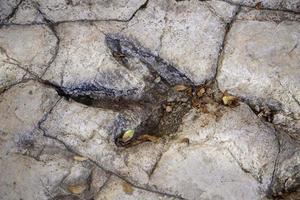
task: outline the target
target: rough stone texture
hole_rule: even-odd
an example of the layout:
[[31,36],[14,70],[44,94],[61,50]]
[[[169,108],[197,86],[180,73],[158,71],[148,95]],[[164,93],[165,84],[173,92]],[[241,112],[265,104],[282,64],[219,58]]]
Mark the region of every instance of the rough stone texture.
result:
[[166,18],[168,22],[165,28],[165,31],[162,37],[162,42],[160,52],[159,51],[160,56],[166,59],[177,66],[181,70],[185,73],[197,84],[203,83],[203,82],[212,78],[214,74],[216,67],[219,50],[221,46],[225,31],[225,24],[209,10],[205,4],[198,1],[180,1],[175,4],[171,4]]
[[95,199],[98,200],[133,200],[140,199],[151,200],[155,199],[160,200],[166,200],[177,199],[175,198],[167,197],[167,196],[155,193],[145,190],[140,189],[133,186],[126,186],[129,187],[133,190],[132,193],[123,188],[127,185],[129,184],[120,179],[114,176],[113,175],[103,188],[99,194]]
[[82,20],[86,19],[109,20],[129,20],[136,10],[145,3],[145,0],[117,0],[107,1],[103,0],[81,1],[70,1],[56,0],[50,2],[46,0],[40,0],[36,1],[40,6],[40,9],[49,19],[53,21]]
[[300,95],[300,78],[299,64],[300,52],[298,46],[300,39],[300,26],[299,22],[293,21],[289,21],[286,19],[278,24],[271,21],[261,21],[253,20],[253,15],[249,13],[250,21],[244,19],[233,24],[232,28],[228,35],[225,50],[224,57],[220,67],[218,78],[220,89],[242,97],[249,100],[255,100],[265,103],[274,110],[282,111],[275,115],[275,123],[285,125],[291,126],[296,138],[300,127],[299,119],[300,109],[299,103]]
[[9,137],[14,134],[19,133],[26,133],[31,131],[37,127],[38,123],[43,117],[51,108],[58,99],[59,97],[54,89],[40,86],[41,84],[31,81],[21,84],[15,86],[3,93],[0,97],[1,98],[0,102],[1,120],[0,127],[1,133]]
[[[280,142],[280,152],[276,167],[275,174],[270,189],[271,194],[276,195],[293,190],[299,186],[299,156],[297,152],[299,148],[300,112],[299,100],[300,96],[300,79],[299,62],[300,52],[298,46],[300,38],[300,26],[298,17],[289,13],[285,13],[276,11],[259,11],[248,9],[244,9],[237,18],[237,22],[233,24],[227,38],[223,59],[221,63],[217,79],[221,90],[229,92],[244,98],[253,105],[262,105],[266,104],[274,113],[272,121],[279,133],[284,135],[280,141],[285,141],[290,137],[292,142]],[[253,106],[257,112],[261,112],[259,106]]]
[[138,40],[144,47],[148,48],[161,57],[177,67],[181,71],[185,73],[195,84],[199,84],[209,80],[213,77],[215,73],[219,50],[220,50],[225,32],[225,23],[230,22],[236,11],[237,7],[221,1],[204,2],[196,1],[180,1],[170,0],[168,1],[150,1],[144,12],[137,13],[137,15],[128,25],[123,31],[127,35]]
[[[113,57],[110,52],[105,43],[105,24],[96,24],[92,25],[84,24],[70,24],[69,23],[58,26],[57,30],[60,40],[60,51],[57,57],[46,74],[44,78],[64,88],[69,93],[75,93],[81,88],[85,88],[86,93],[91,93],[101,97],[106,90],[112,90],[115,95],[126,95],[132,92],[138,95],[146,87],[143,78],[148,74],[147,69],[139,68],[132,71],[119,64]],[[92,91],[94,87],[102,87],[103,91]]]
[[[162,151],[163,143],[147,143],[126,149],[116,147],[113,140],[114,133],[116,128],[115,125],[121,123],[123,117],[118,113],[99,108],[92,108],[73,102],[61,101],[55,108],[48,118],[42,125],[47,135],[57,138],[78,153],[92,159],[105,169],[129,178],[131,181],[136,182],[142,185],[148,182],[148,175],[154,166],[159,155]],[[138,116],[130,115],[128,117],[131,121],[124,130],[132,129],[134,123],[140,123],[139,118],[135,119]],[[133,122],[138,119],[139,122]],[[56,121],[60,121],[59,125]]]
[[26,73],[26,71],[17,66],[17,63],[16,63],[9,58],[4,51],[1,51],[0,54],[0,66],[1,64],[0,73],[0,93],[4,91],[6,89],[15,84],[20,82],[22,80]]
[[148,2],[147,6],[143,12],[137,12],[136,16],[130,21],[129,20],[127,27],[121,32],[131,38],[140,42],[140,44],[146,48],[150,49],[152,52],[157,54],[161,44],[161,37],[163,33],[164,28],[166,24],[166,15],[168,7],[169,1],[164,1],[154,0]]
[[33,26],[5,26],[1,28],[0,33],[0,40],[1,54],[6,54],[6,59],[8,58],[21,67],[39,76],[40,76],[44,73],[52,59],[54,57],[57,39],[52,31],[48,27],[43,25],[39,26],[31,25]]
[[[87,161],[81,162],[73,159],[74,154],[67,151],[63,145],[52,139],[44,137],[42,131],[38,129],[39,123],[55,104],[59,98],[55,91],[40,84],[32,81],[18,85],[11,88],[0,96],[0,109],[1,113],[0,120],[0,169],[1,173],[0,188],[0,195],[2,199],[46,199],[73,195],[70,190],[70,186],[84,186],[85,190],[76,195],[84,199],[94,195],[103,185],[107,176],[101,169],[95,168],[93,164]],[[90,187],[89,183],[90,175],[94,173],[101,177],[96,178],[92,176]],[[90,190],[86,191],[89,186]]]
[[38,4],[31,0],[23,0],[16,11],[14,15],[9,19],[8,23],[18,24],[22,24],[41,23],[45,23],[44,18],[38,8]]
[[72,0],[68,1],[60,0],[51,1],[41,0],[24,0],[20,5],[16,11],[16,14],[9,19],[8,23],[19,24],[41,23],[45,23],[44,19],[54,22],[74,21],[93,20],[103,20],[128,21],[134,14],[146,1],[144,0],[127,0],[115,1],[117,0],[110,1],[100,0],[84,1]]
[[[213,115],[208,114],[200,115],[193,112],[189,115],[186,116],[186,123],[184,120],[181,133],[177,134],[181,137],[188,137],[191,143],[200,143],[221,144],[227,148],[240,164],[242,168],[250,173],[260,182],[266,185],[269,184],[273,166],[278,152],[278,145],[274,129],[262,123],[247,105],[242,104],[238,107],[233,109],[227,109],[221,111],[222,115],[220,119]],[[193,125],[195,118],[199,121]],[[254,144],[256,148],[251,148]],[[198,134],[192,134],[196,132]]]
[[205,146],[202,148],[192,147],[182,148],[174,146],[165,153],[158,167],[157,171],[153,174],[152,181],[154,185],[167,191],[180,194],[187,199],[200,199],[198,198],[209,199],[259,199],[258,185],[255,179],[243,172],[228,151],[224,149],[209,146]]
[[[10,199],[14,200],[19,199],[49,199],[47,192],[47,189],[49,189],[53,195],[55,187],[59,182],[68,172],[68,168],[69,162],[65,160],[60,158],[55,153],[52,157],[52,160],[54,156],[54,161],[51,160],[51,155],[47,161],[46,165],[42,162],[37,161],[31,158],[15,155],[0,160],[1,167],[0,168],[3,174],[0,183],[0,190],[1,198],[6,199]],[[53,177],[49,177],[49,173],[51,173]],[[47,186],[43,186],[44,183]]]
[[[208,200],[298,199],[300,188],[300,157],[299,153],[300,109],[299,39],[300,28],[299,1],[255,1],[229,0],[191,1],[167,0],[123,0],[119,1],[71,0],[33,0],[11,1],[0,1],[0,198],[6,200],[56,199],[73,200],[98,199],[193,199]],[[122,134],[129,129],[136,131],[129,143],[122,143]],[[232,104],[226,105],[222,98],[234,98]],[[238,99],[227,95],[236,95]]]
[[227,23],[231,23],[230,22],[236,13],[238,8],[238,6],[234,6],[230,4],[220,0],[210,0],[212,1],[207,1],[208,6],[210,5],[209,9],[217,16],[221,18],[221,19]]
[[298,144],[291,137],[287,137],[285,132],[279,132],[278,135],[280,147],[280,151],[277,162],[277,166],[274,172],[274,177],[272,185],[269,192],[274,195],[278,194],[291,192],[291,199],[293,199],[293,192],[299,190],[299,182],[300,177],[299,170],[300,164],[299,157],[300,148]]
[[[1,151],[0,168],[2,173],[2,178],[0,181],[0,190],[1,198],[6,199],[47,199],[51,198],[58,199],[65,197],[82,199],[87,199],[95,195],[103,185],[107,178],[105,172],[100,169],[96,168],[88,161],[77,161],[73,159],[73,155],[65,149],[63,145],[51,139],[46,138],[41,135],[41,132],[37,133],[24,135],[19,135],[15,137],[15,142],[9,141],[2,143],[2,147],[7,147],[6,143],[12,143],[5,151]],[[71,188],[82,187],[82,189],[76,191]],[[95,173],[99,177],[90,176]]]
[[[206,199],[260,199],[263,191],[267,190],[271,180],[277,154],[278,154],[278,146],[274,130],[263,124],[246,105],[243,104],[238,107],[233,109],[225,109],[221,118],[217,120],[215,115],[209,114],[200,114],[193,110],[185,117],[177,140],[163,156],[157,166],[150,181],[157,187],[172,193],[177,193],[188,199],[199,199],[199,197]],[[182,141],[184,139],[189,139],[189,145]]]
[[285,21],[300,21],[300,16],[298,15],[293,14],[289,12],[276,11],[272,10],[260,10],[249,8],[241,8],[241,12],[237,15],[237,19],[239,20],[243,20],[248,21],[246,20],[261,21],[269,21],[279,23]]
[[[45,113],[49,110],[58,99],[58,97],[53,89],[40,87],[40,85],[31,81],[27,83],[18,85],[13,87],[1,95],[0,106],[1,113],[0,120],[1,143],[0,148],[1,157],[0,161],[1,169],[0,194],[3,199],[37,198],[46,199],[41,183],[40,177],[35,174],[38,170],[41,174],[49,173],[51,168],[44,170],[41,166],[43,164],[33,160],[33,158],[27,157],[23,157],[19,155],[14,155],[15,151],[23,147],[28,148],[32,147],[32,141],[29,134],[35,129]],[[10,191],[13,189],[14,187],[14,192]],[[62,164],[62,170],[64,165]]]
[[3,1],[0,1],[0,22],[4,21],[4,20],[12,14],[14,10],[21,0],[7,0]]
[[298,0],[226,0],[226,1],[239,4],[241,5],[252,6],[254,7],[255,6],[259,3],[260,3],[260,7],[265,8],[283,10],[288,10],[298,12],[300,12],[300,1]]

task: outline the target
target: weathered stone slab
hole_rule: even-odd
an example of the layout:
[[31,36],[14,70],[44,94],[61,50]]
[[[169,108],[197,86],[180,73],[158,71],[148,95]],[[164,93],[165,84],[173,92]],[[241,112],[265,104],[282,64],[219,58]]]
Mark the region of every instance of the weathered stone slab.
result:
[[3,199],[47,199],[51,198],[58,199],[62,198],[79,199],[87,199],[96,194],[106,181],[108,175],[102,170],[96,167],[87,160],[80,160],[75,157],[73,153],[67,151],[63,145],[52,139],[47,138],[42,135],[43,132],[35,131],[27,134],[17,134],[13,140],[1,141],[1,147],[0,172],[1,176],[0,185],[0,194]]
[[132,16],[146,1],[144,0],[114,0],[110,1],[100,0],[82,1],[74,0],[67,1],[61,0],[55,0],[51,1],[45,0],[34,0],[38,3],[40,11],[50,20],[55,22],[64,21],[87,20],[129,20]]
[[0,4],[0,22],[4,21],[4,20],[12,14],[14,9],[15,9],[21,0],[4,0],[6,1],[1,1]]
[[[274,172],[274,177],[272,183],[270,187],[269,193],[274,196],[281,195],[287,196],[286,199],[293,199],[293,195],[298,196],[299,192],[300,181],[299,183],[300,175],[299,173],[300,169],[300,148],[296,141],[292,138],[286,135],[286,133],[282,131],[283,132],[278,132],[279,143],[281,148],[278,157],[276,168]],[[298,189],[298,193],[296,192]]]
[[193,80],[195,84],[200,84],[214,77],[216,69],[218,56],[223,40],[225,32],[225,23],[217,16],[212,12],[205,2],[195,1],[180,1],[176,3],[172,1],[169,6],[169,9],[166,18],[167,22],[161,41],[161,48],[159,52],[159,55],[173,64],[180,70]]
[[43,117],[51,108],[59,98],[59,97],[54,89],[46,87],[40,84],[33,81],[28,81],[30,82],[19,84],[8,90],[0,96],[0,113],[1,111],[0,120],[0,131],[3,137],[10,137],[18,132],[18,134],[27,133],[31,131],[37,127],[38,123]]
[[266,21],[279,23],[285,21],[298,21],[300,20],[300,16],[296,14],[294,14],[290,12],[285,12],[273,10],[260,10],[244,7],[243,7],[237,16],[237,20],[241,20],[250,21],[248,20],[255,21]]
[[57,31],[60,38],[60,50],[57,57],[45,75],[44,79],[48,80],[53,83],[62,87],[66,93],[74,95],[89,95],[97,97],[109,96],[113,97],[124,96],[133,96],[137,97],[141,94],[145,87],[144,77],[149,75],[147,67],[139,66],[141,64],[134,65],[134,69],[128,69],[117,61],[113,56],[106,44],[105,39],[105,32],[117,30],[119,28],[109,28],[108,24],[94,24],[92,25],[80,23],[80,24],[69,23],[58,25]]
[[24,24],[41,23],[45,23],[44,18],[42,14],[39,10],[38,8],[38,4],[34,1],[28,0],[23,0],[20,5],[19,5],[17,10],[16,10],[14,15],[9,19],[7,23],[18,24]]
[[236,3],[242,5],[251,6],[253,7],[258,5],[261,8],[265,8],[283,10],[288,10],[298,12],[300,12],[300,1],[298,0],[228,0],[226,1]]
[[161,39],[164,29],[166,25],[166,15],[168,11],[168,5],[170,1],[151,0],[148,3],[146,8],[141,12],[138,12],[134,18],[128,23],[126,29],[122,30],[122,34],[123,34],[134,40],[138,41],[143,47],[147,48],[153,52],[157,54],[161,44]]
[[177,199],[175,198],[167,197],[167,196],[155,193],[145,190],[140,189],[133,186],[114,176],[113,175],[103,188],[99,194],[95,199],[98,200],[134,200],[138,199],[149,200],[157,199],[162,200],[166,200]]
[[147,8],[143,12],[139,12],[128,24],[126,28],[122,32],[131,39],[136,40],[144,47],[150,49],[154,54],[158,55],[189,77],[195,84],[200,84],[210,79],[215,75],[216,65],[218,55],[224,36],[226,23],[230,21],[235,14],[237,7],[221,1],[202,2],[198,1],[180,1],[171,0],[167,1],[149,1]]
[[162,157],[150,179],[150,183],[164,191],[180,195],[188,199],[196,199],[203,198],[214,199],[218,198],[223,199],[260,199],[267,190],[271,181],[277,155],[279,150],[274,130],[264,125],[250,109],[248,106],[243,104],[238,107],[233,109],[227,108],[222,111],[222,117],[218,118],[213,114],[201,114],[192,110],[184,119],[182,127],[178,134],[178,139],[172,143],[170,148]]
[[[300,129],[300,108],[299,104],[300,96],[300,72],[299,67],[300,59],[300,51],[298,47],[300,42],[300,23],[296,21],[290,21],[289,18],[284,18],[278,23],[265,19],[266,13],[258,16],[252,13],[244,16],[233,25],[228,35],[228,39],[226,43],[224,56],[217,79],[221,90],[226,91],[250,101],[255,101],[259,104],[266,104],[273,110],[278,111],[274,118],[274,124],[283,125],[289,127],[288,131],[297,139],[297,133]],[[260,20],[255,19],[253,16],[257,16]],[[250,19],[248,22],[247,15]],[[291,20],[296,20],[292,17]],[[279,15],[277,14],[277,20]]]
[[224,22],[229,23],[233,18],[237,11],[238,7],[221,0],[210,0],[212,1],[207,1],[207,3],[211,11],[212,12],[223,20]]
[[26,75],[26,71],[20,68],[8,58],[7,57],[4,52],[0,52],[0,76],[0,93],[11,86],[18,83],[23,80],[24,76]]
[[[57,93],[53,88],[49,88],[35,81],[30,81],[13,86],[0,95],[0,173],[1,177],[0,184],[0,195],[2,199],[41,199],[58,198],[61,196],[74,196],[74,191],[78,192],[75,196],[85,199],[97,192],[104,183],[108,175],[100,169],[93,169],[96,167],[86,159],[82,162],[74,159],[74,154],[66,150],[64,146],[57,141],[43,136],[43,131],[38,129],[40,123],[60,98]],[[100,175],[103,180],[100,180],[91,175],[94,173]],[[89,192],[86,188],[90,188]]]
[[254,178],[245,173],[241,169],[234,159],[227,150],[218,147],[206,146],[199,147],[195,146],[188,147],[184,147],[177,144],[172,146],[163,156],[156,170],[151,178],[151,183],[162,190],[174,193],[182,196],[186,199],[197,199],[201,198],[206,199],[241,199],[249,200],[260,199],[259,189],[259,185]]
[[57,39],[52,31],[48,27],[43,25],[21,26],[13,26],[5,26],[0,29],[0,44],[2,55],[5,54],[6,58],[3,59],[8,59],[12,61],[16,64],[40,77],[43,74],[47,68],[49,64],[55,55],[56,47],[57,43]]
[[[137,125],[141,123],[142,117],[130,112],[125,113],[127,120],[119,113],[111,111],[105,109],[88,107],[74,102],[61,101],[54,109],[42,126],[47,135],[57,138],[62,141],[68,146],[80,154],[92,159],[105,169],[121,175],[121,176],[128,177],[129,180],[142,185],[148,182],[148,176],[155,164],[163,148],[163,143],[145,143],[129,148],[118,148],[114,142],[114,135],[122,125],[123,130],[134,129]],[[60,120],[60,124],[56,122]]]

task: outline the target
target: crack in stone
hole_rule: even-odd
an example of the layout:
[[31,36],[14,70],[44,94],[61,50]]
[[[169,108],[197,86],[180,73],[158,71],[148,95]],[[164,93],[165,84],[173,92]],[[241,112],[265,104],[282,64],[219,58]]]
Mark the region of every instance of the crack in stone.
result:
[[[39,76],[35,73],[26,68],[24,68],[18,60],[14,58],[9,55],[8,54],[6,49],[0,46],[0,52],[5,54],[8,60],[7,61],[2,61],[5,63],[13,65],[25,72],[28,73],[34,77],[38,77]],[[9,60],[11,60],[15,62],[11,62]]]
[[262,182],[261,177],[258,177],[249,170],[244,167],[242,163],[240,163],[236,157],[230,150],[231,149],[226,148],[229,153],[238,165],[243,172],[252,176],[257,182],[261,184]]
[[148,174],[149,180],[151,180],[151,178],[154,172],[157,168],[159,163],[161,160],[164,154],[168,151],[171,146],[171,144],[165,144],[168,146],[164,146],[164,150],[158,155],[158,158],[157,158],[155,163]]
[[[150,0],[146,0],[144,4],[134,12],[134,13],[130,18],[125,20],[115,19],[87,19],[71,20],[59,21],[55,22],[55,21],[41,22],[34,22],[26,24],[13,23],[5,21],[0,22],[0,28],[4,25],[8,26],[13,25],[27,26],[30,25],[39,25],[48,24],[49,22],[53,25],[57,25],[65,23],[79,23],[83,22],[84,23],[103,22],[129,22],[133,19],[135,18],[136,14],[140,11],[145,9],[149,1]],[[295,11],[284,9],[261,8],[260,8],[259,10],[264,11],[274,11],[285,12],[290,13],[295,15],[299,15],[300,13]],[[247,8],[256,9],[255,6],[249,6],[241,4],[235,3],[229,0],[219,0],[234,6],[237,6],[241,8]],[[41,12],[39,8],[37,8],[38,12],[45,18],[46,15]],[[222,21],[224,21],[217,13],[213,12],[217,17],[221,18]],[[207,2],[212,0],[198,0],[202,2]],[[210,8],[206,5],[209,9],[211,11],[212,11]]]
[[[42,131],[44,137],[46,137],[56,141],[63,145],[66,149],[68,151],[73,154],[84,157],[84,156],[77,152],[66,144],[66,143],[58,138],[47,134],[47,132],[42,126],[42,124],[46,121],[48,117],[52,112],[62,99],[63,98],[61,98],[56,101],[56,102],[43,117],[38,123],[37,128]],[[105,168],[92,159],[90,158],[88,158],[88,160],[104,171],[109,174],[114,175],[119,178],[126,182],[130,183],[130,184],[139,189],[150,192],[155,193],[162,195],[179,199],[185,199],[180,196],[173,194],[168,193],[155,190],[148,188],[143,187],[133,183],[129,181],[124,177],[116,173]]]
[[[163,195],[170,197],[174,197],[175,198],[185,200],[182,197],[174,194],[167,193],[152,189],[143,187],[131,182],[124,177],[116,173],[105,168],[92,159],[90,158],[87,159],[94,164],[102,170],[109,174],[113,175],[121,179],[126,182],[130,183],[133,187],[146,191]],[[79,156],[84,157],[84,156],[80,154],[75,151],[64,142],[56,137],[46,134],[46,131],[41,128],[40,129],[44,132],[44,136],[48,138],[52,139],[58,142],[63,145],[66,149],[67,150],[72,153]]]
[[1,26],[11,19],[15,14],[17,11],[19,7],[22,3],[24,0],[20,0],[18,4],[14,7],[11,13],[4,19],[0,21],[0,29],[1,27]]
[[128,20],[121,20],[124,22],[130,22],[136,15],[139,11],[146,9],[147,6],[149,2],[149,0],[146,0],[132,15]]
[[[219,73],[221,65],[222,64],[225,52],[224,51],[227,40],[228,35],[232,27],[232,26],[237,19],[238,14],[241,12],[241,7],[239,6],[236,10],[236,11],[235,15],[234,15],[229,23],[226,23],[224,36],[223,39],[222,43],[219,50],[217,61],[217,66],[214,74],[215,74],[212,80],[215,80],[217,83],[217,80],[216,79]],[[218,84],[217,85],[218,87]]]
[[[286,12],[288,12],[296,15],[299,14],[300,14],[300,12],[298,12],[286,9],[276,9],[263,7],[263,8],[258,9],[259,10],[277,11]],[[256,7],[255,6],[251,6],[239,3],[236,3],[230,0],[219,0],[225,2],[232,5],[243,7],[255,9],[257,9]],[[210,0],[203,0],[206,1],[212,1]]]
[[45,185],[41,178],[39,179],[42,186],[45,190],[45,195],[51,198],[51,199],[55,198],[51,195],[51,193],[47,187]]
[[54,52],[52,55],[51,59],[48,61],[47,66],[43,73],[42,73],[40,77],[42,78],[50,67],[51,67],[52,63],[54,62],[58,55],[60,46],[60,39],[54,25],[50,24],[48,24],[49,29],[50,29],[56,38],[57,39],[55,47]]
[[[169,87],[178,84],[184,84],[195,87],[191,80],[173,66],[168,63],[159,57],[150,53],[150,51],[141,47],[124,37],[115,35],[106,35],[106,41],[108,46],[112,52],[119,53],[128,57],[137,57],[150,68],[150,70],[162,78],[163,80]],[[104,90],[106,95],[110,96],[109,94],[121,93],[120,96],[123,96],[122,91],[113,91],[99,88],[99,86],[87,85],[83,87],[76,87],[69,90],[69,94],[65,92],[65,88],[51,84],[36,77],[38,81],[46,85],[50,85],[56,89],[59,95],[68,98],[72,98],[77,101],[79,100],[71,96],[71,94],[84,90],[85,88],[89,90]],[[242,6],[240,4],[238,9],[231,21],[226,26],[223,41],[219,51],[219,55],[217,61],[217,66],[215,76],[212,80],[216,80],[217,74],[223,59],[224,52],[224,48],[226,44],[227,36],[233,23],[235,22],[237,16],[240,11]],[[157,191],[132,184],[120,175],[105,169],[95,161],[89,158],[89,160],[97,166],[111,175],[114,175],[131,184],[135,187],[143,190],[180,199],[185,199],[180,196],[172,194]],[[53,22],[49,20],[41,13],[45,20],[49,28],[50,28],[57,39],[57,42],[54,55],[48,63],[46,69],[42,75],[43,76],[54,61],[58,55],[60,40],[55,29],[55,26],[63,22]],[[59,102],[63,98],[60,98],[51,109],[43,118],[38,124],[39,129],[44,133],[44,136],[52,139],[64,145],[68,151],[80,155],[61,140],[57,138],[47,134],[45,130],[41,126],[41,125]],[[275,179],[275,173],[278,165],[281,148],[280,142],[277,134],[275,134],[278,142],[278,152],[275,161],[270,185],[270,189]],[[148,175],[151,177],[164,153],[164,152],[159,155],[159,157]],[[137,12],[143,9],[147,6],[148,0],[132,15],[128,22],[134,17]],[[244,169],[228,149],[229,152],[237,162],[241,168],[245,173],[249,173],[253,176],[248,170]],[[118,21],[116,20],[83,20],[84,22],[99,21]],[[109,178],[108,178],[99,191],[100,192],[102,187],[108,182]],[[25,69],[26,73],[32,74],[33,73]],[[128,91],[129,95],[132,95],[132,91]],[[79,20],[75,21],[67,21],[70,22],[78,22]],[[299,101],[294,100],[300,105]],[[267,11],[272,9],[263,9]],[[24,70],[21,66],[17,65],[19,67]],[[163,34],[162,33],[161,39],[162,41]],[[237,3],[232,5],[238,5]],[[126,65],[126,62],[122,63]],[[20,84],[17,83],[13,85]]]
[[277,140],[278,150],[275,160],[272,174],[271,180],[266,193],[268,197],[273,197],[274,195],[274,190],[273,192],[272,187],[275,183],[275,179],[277,167],[278,167],[279,159],[281,151],[281,146],[279,137],[277,131],[274,132],[275,136],[276,140]]
[[217,11],[212,7],[214,6],[212,6],[208,3],[206,2],[208,1],[202,1],[206,4],[204,4],[207,8],[208,9],[209,9],[212,14],[219,18],[220,21],[222,21],[222,23],[227,24],[224,18],[217,13]]
[[100,192],[101,194],[101,192],[107,185],[110,180],[111,180],[112,174],[108,174],[108,176],[104,183],[103,184],[96,193],[95,197],[96,195],[97,197]]
[[38,2],[35,2],[35,6],[34,6],[38,13],[42,16],[45,21],[46,22],[35,22],[35,21],[29,24],[23,24],[13,23],[9,22],[9,18],[10,20],[16,13],[20,5],[24,0],[20,0],[19,4],[15,7],[12,13],[5,19],[1,21],[0,22],[0,28],[4,25],[36,25],[47,24],[56,25],[64,23],[75,22],[77,23],[84,22],[90,23],[95,22],[106,22],[104,21],[111,22],[130,22],[136,15],[139,11],[143,10],[147,7],[149,0],[145,0],[145,2],[136,10],[133,13],[128,19],[113,19],[115,18],[107,19],[88,19],[70,20],[60,21],[56,22],[49,19],[48,19],[46,14],[41,11],[40,6]]
[[[4,53],[8,59],[8,60],[9,61],[3,61],[6,63],[11,64],[26,72],[26,74],[25,74],[20,82],[22,82],[26,75],[28,74],[34,78],[34,79],[38,79],[42,78],[48,69],[57,57],[59,50],[60,42],[60,38],[59,38],[54,25],[50,23],[47,23],[48,28],[50,29],[57,40],[56,43],[53,55],[47,63],[46,66],[47,66],[41,75],[39,75],[31,70],[26,68],[22,66],[21,62],[14,58],[9,55],[8,54],[6,49],[0,46],[0,53]],[[9,60],[11,60],[15,62],[10,62]],[[27,26],[25,25],[20,25],[23,26]],[[43,25],[45,24],[40,24]]]
[[56,30],[56,26],[52,21],[48,19],[44,13],[40,10],[39,5],[37,5],[35,6],[38,12],[43,18],[43,19],[46,23],[47,27],[51,30],[57,41],[55,46],[54,53],[52,55],[51,59],[48,61],[47,66],[43,73],[42,73],[40,77],[42,78],[50,67],[57,57],[59,52],[60,44],[60,39]]
[[[140,186],[129,181],[125,178],[118,174],[107,169],[106,169],[99,164],[95,161],[90,158],[88,158],[91,162],[101,169],[107,173],[111,175],[114,175],[119,178],[129,183],[135,187],[139,189],[154,193],[161,194],[159,195],[164,195],[169,197],[173,197],[179,199],[185,199],[180,196],[163,192],[158,191]],[[42,131],[43,132],[43,136],[49,138],[58,142],[63,145],[66,149],[68,151],[76,155],[83,156],[81,155],[75,151],[64,142],[56,137],[52,136],[47,134],[45,129],[42,127],[42,123],[44,123],[47,119],[49,115],[62,99],[61,97],[43,117],[38,123],[38,129]]]

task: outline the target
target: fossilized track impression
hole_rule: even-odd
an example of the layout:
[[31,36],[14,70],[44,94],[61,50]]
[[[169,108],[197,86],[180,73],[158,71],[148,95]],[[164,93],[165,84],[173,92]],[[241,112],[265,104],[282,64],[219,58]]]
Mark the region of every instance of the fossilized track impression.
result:
[[[178,92],[173,87],[177,85],[183,85],[188,88],[190,94],[194,93],[196,87],[188,77],[166,61],[158,56],[153,54],[150,50],[144,48],[137,42],[132,41],[125,37],[115,34],[108,34],[106,37],[106,43],[111,53],[111,56],[124,67],[130,70],[137,67],[142,67],[148,70],[149,74],[145,74],[144,79],[146,86],[142,92],[137,89],[125,90],[119,90],[108,88],[98,84],[86,83],[69,87],[58,87],[59,93],[63,96],[69,97],[78,102],[91,106],[114,110],[120,113],[116,126],[116,130],[112,131],[116,145],[121,146],[126,146],[142,134],[146,134],[161,135],[174,133],[178,129],[182,117],[191,109],[191,96],[186,92]],[[126,129],[135,129],[136,134],[129,142],[123,143],[120,138]],[[173,107],[172,113],[165,112],[164,106],[171,103]],[[139,118],[137,123],[132,123],[135,118]]]

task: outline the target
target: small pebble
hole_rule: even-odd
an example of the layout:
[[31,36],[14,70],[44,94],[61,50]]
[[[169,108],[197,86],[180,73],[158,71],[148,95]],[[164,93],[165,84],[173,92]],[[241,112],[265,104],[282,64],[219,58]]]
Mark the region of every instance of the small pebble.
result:
[[158,78],[155,78],[154,82],[157,83],[159,83],[161,81],[161,77],[156,77]]
[[172,107],[170,106],[166,106],[166,112],[172,112]]

